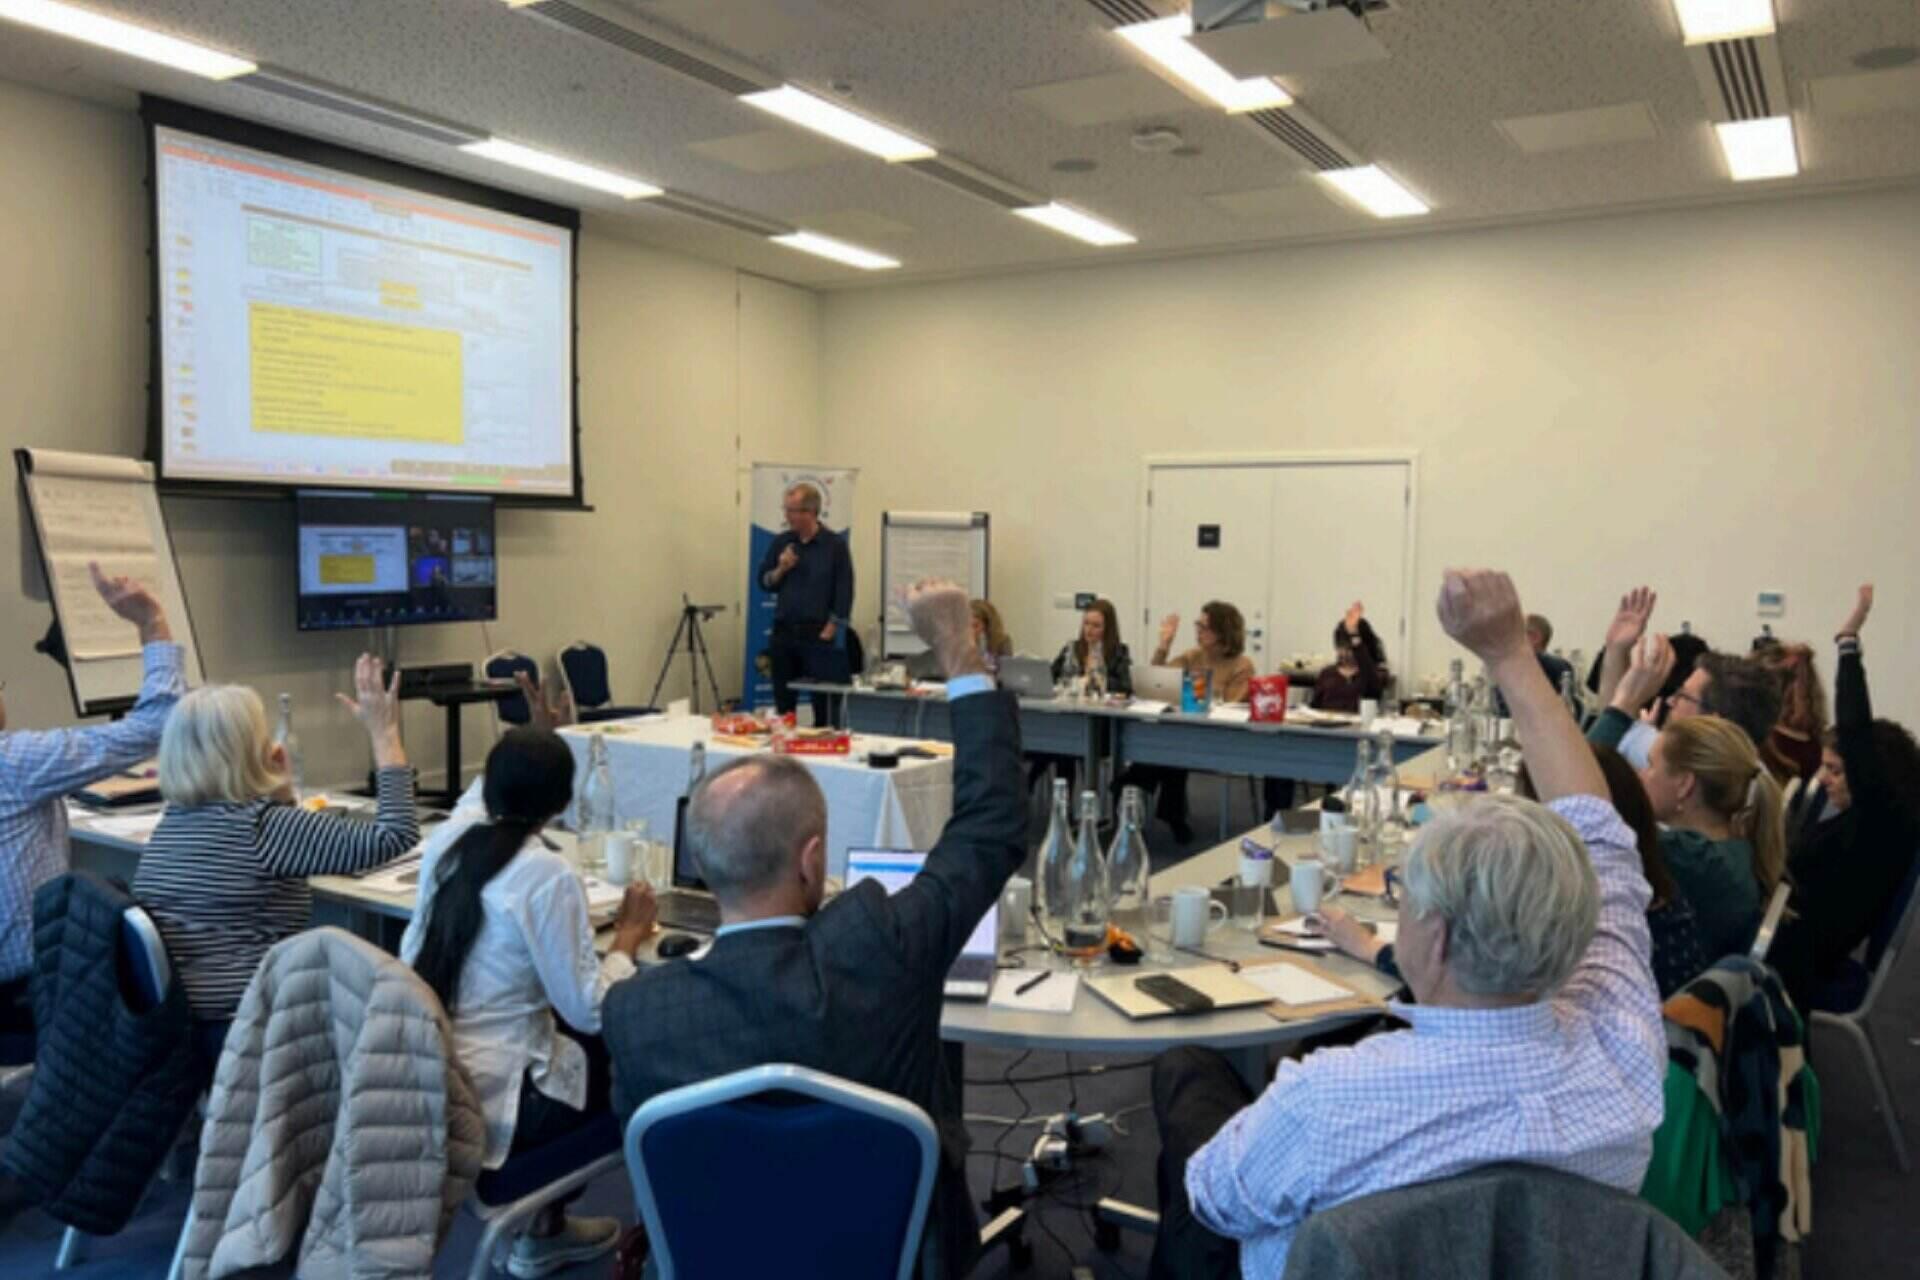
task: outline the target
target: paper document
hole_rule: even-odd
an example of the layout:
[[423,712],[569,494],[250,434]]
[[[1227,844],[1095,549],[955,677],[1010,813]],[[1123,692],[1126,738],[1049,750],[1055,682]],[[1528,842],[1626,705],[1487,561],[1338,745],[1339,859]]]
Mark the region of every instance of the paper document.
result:
[[163,811],[158,809],[145,813],[108,816],[102,816],[81,808],[77,812],[79,819],[74,825],[85,831],[114,838],[144,843],[151,837],[161,819]]
[[1171,704],[1163,701],[1135,698],[1128,705],[1126,709],[1131,713],[1150,716],[1163,714],[1171,710]]
[[1320,952],[1330,952],[1337,949],[1332,941],[1318,931],[1307,926],[1303,916],[1279,921],[1269,927],[1269,931],[1289,946],[1302,950]]
[[1248,723],[1251,718],[1251,707],[1234,704],[1215,704],[1209,708],[1208,717],[1212,720],[1235,723]]
[[[1021,968],[1001,971],[997,976],[989,1001],[991,1008],[1016,1011],[1064,1014],[1072,1012],[1081,980],[1078,974],[1047,970]],[[1045,978],[1023,992],[1018,990],[1043,974]]]
[[1308,1005],[1351,999],[1355,996],[1351,990],[1321,977],[1298,965],[1282,963],[1244,968],[1239,976],[1282,1002],[1291,1005]]
[[417,891],[422,864],[422,854],[417,850],[406,854],[384,866],[363,876],[360,882],[371,890],[391,893],[410,894]]
[[[907,585],[924,579],[942,579],[961,584],[971,583],[973,575],[974,543],[970,526],[946,527],[919,527],[894,523],[886,530],[887,581]],[[886,625],[893,630],[911,630],[911,625],[898,600],[888,600]]]

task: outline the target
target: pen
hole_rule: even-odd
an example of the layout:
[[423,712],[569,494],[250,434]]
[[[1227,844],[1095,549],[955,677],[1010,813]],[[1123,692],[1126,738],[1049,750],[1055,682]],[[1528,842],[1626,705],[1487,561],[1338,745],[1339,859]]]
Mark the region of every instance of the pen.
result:
[[1018,986],[1015,991],[1015,995],[1023,995],[1035,988],[1051,976],[1052,970],[1047,970],[1028,980]]

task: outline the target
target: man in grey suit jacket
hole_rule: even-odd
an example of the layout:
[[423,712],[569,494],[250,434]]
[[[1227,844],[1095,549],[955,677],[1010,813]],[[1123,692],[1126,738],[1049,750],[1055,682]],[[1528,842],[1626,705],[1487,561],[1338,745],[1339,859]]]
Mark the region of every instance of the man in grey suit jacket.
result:
[[878,882],[861,882],[822,907],[827,848],[825,800],[808,770],[786,757],[754,755],[709,775],[696,789],[688,806],[686,842],[721,909],[722,925],[706,955],[649,969],[613,987],[603,1009],[603,1032],[614,1066],[613,1101],[624,1122],[647,1099],[670,1089],[764,1063],[783,1062],[815,1068],[898,1095],[926,1109],[941,1133],[942,1159],[920,1255],[921,1277],[964,1276],[978,1252],[978,1221],[967,1191],[960,1082],[948,1069],[938,1036],[945,974],[1026,853],[1026,813],[1016,703],[994,687],[972,638],[967,596],[951,583],[920,583],[908,594],[908,616],[947,672],[955,750],[955,811],[916,878],[890,898]]

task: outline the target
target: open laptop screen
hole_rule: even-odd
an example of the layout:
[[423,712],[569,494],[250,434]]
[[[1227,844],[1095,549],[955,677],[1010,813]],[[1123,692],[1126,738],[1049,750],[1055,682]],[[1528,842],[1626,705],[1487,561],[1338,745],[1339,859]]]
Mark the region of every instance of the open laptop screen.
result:
[[[897,892],[913,879],[924,863],[926,855],[911,850],[849,849],[845,886],[849,888],[866,879],[878,880],[889,895]],[[962,955],[997,956],[998,936],[998,904],[997,900],[975,928],[962,950]]]

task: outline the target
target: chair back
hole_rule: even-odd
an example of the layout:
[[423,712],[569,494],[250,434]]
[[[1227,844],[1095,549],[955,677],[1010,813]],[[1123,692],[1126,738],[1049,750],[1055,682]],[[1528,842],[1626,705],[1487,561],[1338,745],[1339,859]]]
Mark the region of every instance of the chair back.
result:
[[628,1168],[660,1278],[764,1274],[861,1280],[908,1280],[915,1268],[938,1163],[939,1138],[926,1112],[903,1099],[826,1074],[793,1065],[763,1065],[670,1091],[643,1104],[629,1123],[625,1145]]
[[1858,1011],[1862,1015],[1872,1008],[1873,1001],[1895,967],[1900,953],[1911,935],[1920,898],[1915,888],[1920,887],[1920,853],[1917,853],[1899,890],[1888,906],[1887,912],[1868,940],[1865,961],[1872,978]]
[[1756,961],[1765,963],[1771,946],[1791,894],[1791,884],[1783,878],[1776,886],[1757,932],[1749,954]]
[[147,1012],[163,1004],[171,984],[171,968],[165,946],[156,924],[144,909],[136,905],[127,907],[121,917],[122,949],[129,965],[135,1009],[139,1012]]
[[603,649],[587,640],[577,640],[561,650],[557,656],[557,664],[563,683],[578,710],[587,710],[607,705],[612,701],[608,660]]
[[[540,683],[540,669],[537,662],[523,654],[511,649],[501,649],[486,658],[483,668],[486,677],[493,680],[510,679],[520,672],[526,672],[537,689]],[[516,725],[527,725],[531,719],[531,711],[523,695],[516,692],[495,703],[496,713],[500,720]]]

